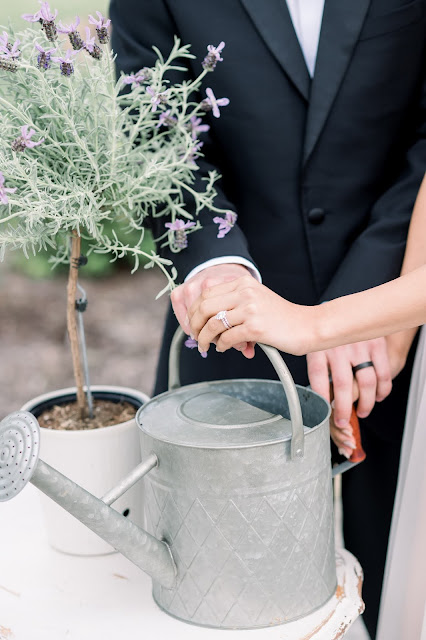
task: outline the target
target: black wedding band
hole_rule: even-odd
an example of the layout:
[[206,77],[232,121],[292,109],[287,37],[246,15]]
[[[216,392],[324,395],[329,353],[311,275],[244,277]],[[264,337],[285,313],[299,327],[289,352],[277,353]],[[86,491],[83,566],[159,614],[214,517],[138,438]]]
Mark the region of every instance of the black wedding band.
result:
[[352,367],[353,375],[355,375],[357,371],[370,367],[374,367],[374,363],[371,361],[368,361],[364,362]]

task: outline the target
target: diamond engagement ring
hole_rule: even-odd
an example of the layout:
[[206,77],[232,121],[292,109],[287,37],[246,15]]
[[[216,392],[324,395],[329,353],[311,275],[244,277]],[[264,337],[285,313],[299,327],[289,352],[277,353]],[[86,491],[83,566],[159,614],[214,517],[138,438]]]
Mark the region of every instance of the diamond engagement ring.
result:
[[223,325],[224,325],[225,329],[229,329],[233,327],[232,326],[229,322],[227,318],[226,311],[221,311],[216,314],[215,318],[222,321]]

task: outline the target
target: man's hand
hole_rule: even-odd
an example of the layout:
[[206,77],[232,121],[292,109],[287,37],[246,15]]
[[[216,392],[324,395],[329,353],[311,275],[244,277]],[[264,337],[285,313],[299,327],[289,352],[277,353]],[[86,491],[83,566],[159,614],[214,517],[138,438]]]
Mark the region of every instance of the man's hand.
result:
[[[200,272],[172,291],[171,298],[173,309],[179,323],[184,331],[189,335],[191,331],[188,316],[188,311],[203,291],[218,284],[222,284],[239,278],[251,273],[245,266],[237,264],[222,264],[217,266],[208,267]],[[246,349],[247,343],[237,346],[241,350]],[[252,348],[254,351],[254,344]]]
[[[330,391],[329,374],[331,374],[334,392],[334,420],[337,427],[344,429],[349,427],[349,421],[353,402],[358,399],[357,412],[358,417],[363,418],[367,417],[373,408],[375,403],[384,400],[389,394],[392,388],[392,379],[385,338],[378,339],[346,345],[324,351],[307,354],[308,372],[311,388],[330,401]],[[352,367],[371,360],[375,366],[358,370],[355,375],[355,385]]]

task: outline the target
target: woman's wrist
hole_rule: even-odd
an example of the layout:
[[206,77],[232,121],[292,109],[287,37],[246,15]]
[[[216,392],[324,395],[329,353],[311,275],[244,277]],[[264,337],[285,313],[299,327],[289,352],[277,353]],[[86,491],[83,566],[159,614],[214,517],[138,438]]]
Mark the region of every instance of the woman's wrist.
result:
[[299,307],[300,315],[299,319],[297,323],[299,336],[295,351],[295,355],[305,355],[314,351],[318,351],[325,348],[323,345],[327,339],[326,333],[328,324],[326,320],[323,305],[316,305],[314,306],[303,306]]
[[309,343],[309,348],[306,353],[324,350],[330,348],[332,342],[336,337],[336,329],[334,319],[330,308],[331,304],[329,301],[321,304],[309,307],[310,321],[311,330],[308,337]]

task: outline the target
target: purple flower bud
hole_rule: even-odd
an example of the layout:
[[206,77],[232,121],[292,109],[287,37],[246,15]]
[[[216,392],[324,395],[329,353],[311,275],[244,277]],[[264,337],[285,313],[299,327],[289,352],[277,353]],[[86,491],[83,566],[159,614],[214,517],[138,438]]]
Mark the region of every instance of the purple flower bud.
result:
[[[188,337],[186,341],[184,343],[185,346],[190,349],[198,348],[198,342],[194,339],[190,337]],[[201,357],[206,358],[208,354],[206,353],[208,352],[200,352]]]
[[14,73],[18,71],[18,65],[14,60],[9,58],[5,56],[0,56],[0,69],[6,71]]
[[7,194],[10,193],[15,193],[17,189],[15,188],[8,188],[4,187],[5,180],[3,175],[0,171],[0,203],[4,204],[8,204],[8,199]]
[[52,61],[60,63],[61,74],[68,77],[74,72],[73,58],[78,52],[76,51],[68,50],[64,57],[52,57]]
[[225,42],[222,41],[216,48],[212,45],[208,45],[207,49],[208,53],[204,59],[202,63],[203,68],[208,71],[212,71],[216,68],[217,62],[223,61],[223,59],[220,55],[220,51],[221,52],[225,46]]
[[57,30],[55,22],[58,12],[56,9],[53,15],[50,9],[49,4],[50,3],[40,0],[41,8],[39,11],[34,14],[23,14],[22,17],[25,20],[32,22],[40,22],[48,40],[54,42],[57,38]]
[[149,81],[151,74],[151,70],[148,68],[144,68],[140,70],[135,74],[132,74],[127,76],[123,76],[122,80],[124,84],[130,85],[131,83],[132,87],[141,86],[145,82]]
[[74,50],[79,50],[83,48],[84,44],[80,34],[77,29],[80,23],[80,19],[77,15],[76,18],[75,23],[68,25],[63,25],[60,21],[57,29],[60,33],[67,34],[69,38],[71,45]]
[[146,89],[147,93],[151,96],[152,112],[156,111],[158,105],[167,103],[168,91],[161,92],[157,92],[149,85]]
[[207,98],[202,101],[201,106],[202,110],[207,112],[212,111],[214,117],[219,118],[220,114],[219,106],[227,106],[230,102],[228,98],[223,98],[217,99],[214,94],[211,88],[206,89]]
[[206,124],[201,124],[202,120],[201,118],[197,118],[196,116],[192,116],[188,125],[188,128],[191,133],[191,135],[194,140],[197,139],[199,133],[206,132],[210,130],[210,126]]
[[171,114],[171,109],[166,110],[168,111],[163,112],[160,114],[158,124],[155,126],[158,128],[162,126],[168,127],[169,128],[173,127],[177,123],[177,119],[173,116],[169,115]]
[[34,129],[29,129],[28,125],[21,126],[21,135],[16,139],[12,143],[12,147],[13,151],[18,152],[22,152],[26,150],[24,149],[30,148],[30,149],[40,145],[44,142],[44,138],[43,138],[37,142],[31,140],[32,136],[36,133]]
[[193,146],[186,157],[187,161],[195,165],[196,167],[196,159],[199,157],[201,149],[204,143],[200,141],[193,145]]
[[6,46],[0,45],[0,53],[6,57],[13,60],[17,60],[20,56],[21,52],[19,48],[20,41],[17,39],[13,45],[7,41]]
[[196,226],[194,222],[185,222],[182,220],[178,219],[171,223],[165,223],[165,227],[166,227],[170,230],[172,238],[171,241],[174,247],[179,250],[184,249],[188,246],[187,234],[185,230],[186,229]]
[[219,225],[218,233],[216,238],[222,238],[233,228],[236,223],[237,219],[237,214],[231,211],[227,211],[224,218],[218,216],[213,218],[213,222]]
[[45,50],[37,43],[35,43],[35,48],[39,51],[39,55],[37,57],[37,65],[40,70],[48,70],[51,66],[51,54],[56,51],[56,48]]
[[11,72],[17,72],[18,68],[17,60],[21,54],[19,48],[20,41],[17,39],[13,45],[7,42],[5,46],[0,46],[0,69]]
[[90,28],[86,27],[85,29],[86,33],[86,40],[84,43],[84,47],[93,58],[100,60],[102,55],[102,51],[99,46],[95,42],[95,37],[91,37]]
[[102,44],[107,44],[110,38],[109,37],[108,28],[112,20],[104,18],[99,11],[95,11],[98,17],[98,20],[91,15],[89,15],[89,23],[95,25],[99,41]]

